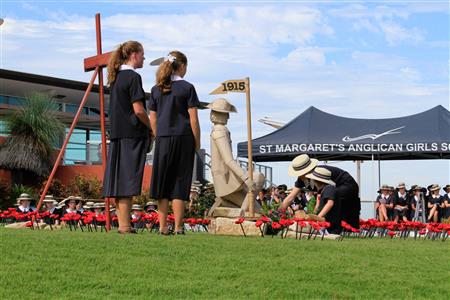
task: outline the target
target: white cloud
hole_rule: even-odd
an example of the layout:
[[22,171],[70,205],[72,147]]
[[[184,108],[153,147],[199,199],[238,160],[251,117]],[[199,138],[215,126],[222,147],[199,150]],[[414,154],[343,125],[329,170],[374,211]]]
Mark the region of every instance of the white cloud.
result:
[[346,7],[335,9],[331,9],[328,13],[336,17],[352,20],[352,28],[357,31],[365,30],[377,34],[382,34],[390,46],[395,46],[404,43],[411,43],[415,44],[424,41],[426,32],[416,27],[408,28],[400,24],[399,20],[403,20],[407,19],[413,14],[429,12],[445,12],[444,6],[440,5],[427,8],[423,5],[410,6],[406,5],[388,6],[382,5],[370,8],[361,4],[353,4]]
[[410,41],[415,44],[416,44],[424,40],[425,31],[417,28],[416,27],[408,29],[394,22],[389,21],[387,22],[380,22],[379,25],[384,34],[385,38],[389,45],[394,46],[406,41]]
[[[269,126],[255,122],[265,116],[287,122],[312,105],[330,113],[351,117],[370,118],[383,118],[416,113],[440,104],[448,108],[448,61],[444,61],[447,81],[435,84],[432,78],[422,83],[423,69],[405,56],[382,53],[384,49],[361,51],[337,40],[337,48],[323,47],[321,37],[334,38],[335,32],[321,10],[297,6],[275,7],[245,7],[221,8],[186,14],[116,14],[104,17],[102,21],[103,49],[108,52],[121,42],[131,39],[139,40],[144,44],[147,61],[165,54],[171,49],[179,49],[187,54],[189,61],[187,79],[195,84],[201,100],[209,101],[215,98],[208,93],[224,80],[249,76],[251,81],[253,128],[253,136],[257,137],[273,131]],[[95,55],[95,42],[94,23],[92,18],[57,12],[44,21],[29,19],[9,19],[3,26],[3,66],[8,69],[78,80],[88,81],[91,75],[82,71],[83,58]],[[355,10],[335,11],[336,16],[349,18],[354,21],[354,30],[367,30],[382,35],[393,45],[400,42],[420,42],[424,32],[400,26],[389,18],[406,19],[410,12],[401,13],[389,7],[378,9],[374,12],[362,6],[355,6]],[[246,139],[245,98],[242,94],[226,95],[238,108],[239,113],[231,116],[229,127],[233,136],[234,145]],[[202,144],[208,149],[210,125],[207,110],[200,113],[203,136]],[[140,72],[143,76],[145,89],[149,91],[153,84],[155,68],[146,66]],[[289,51],[280,54],[276,51],[287,43]],[[285,166],[281,164],[275,172],[285,174]],[[278,178],[279,183],[289,180],[286,176]],[[338,52],[343,55],[338,60],[332,56]],[[436,64],[430,63],[429,68],[436,70]],[[429,59],[424,57],[423,63],[428,65]],[[448,46],[443,43],[441,47],[448,50]]]

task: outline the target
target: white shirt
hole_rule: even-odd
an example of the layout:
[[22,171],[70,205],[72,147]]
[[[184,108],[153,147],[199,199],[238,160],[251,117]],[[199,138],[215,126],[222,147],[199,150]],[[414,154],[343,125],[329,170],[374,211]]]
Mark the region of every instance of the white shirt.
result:
[[125,70],[131,70],[136,72],[134,68],[128,65],[124,64],[125,65],[121,65],[119,69],[120,71]]
[[17,208],[23,212],[27,212],[32,211],[31,207],[30,206],[26,207],[25,207],[21,205]]
[[174,75],[171,75],[171,80],[174,81],[184,80],[183,78],[176,74],[172,74]]

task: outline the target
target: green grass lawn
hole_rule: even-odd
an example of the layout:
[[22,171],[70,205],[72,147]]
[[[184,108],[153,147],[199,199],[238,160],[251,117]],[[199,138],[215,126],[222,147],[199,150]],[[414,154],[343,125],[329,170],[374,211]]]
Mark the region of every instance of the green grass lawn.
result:
[[17,230],[0,228],[1,248],[0,263],[0,299],[212,299],[406,299],[450,299],[450,242],[379,239],[367,240],[322,241],[318,240],[303,241],[274,238],[252,238],[217,236],[200,233],[189,233],[185,236],[159,236],[147,233],[136,235],[119,235],[115,233],[90,233],[86,232]]

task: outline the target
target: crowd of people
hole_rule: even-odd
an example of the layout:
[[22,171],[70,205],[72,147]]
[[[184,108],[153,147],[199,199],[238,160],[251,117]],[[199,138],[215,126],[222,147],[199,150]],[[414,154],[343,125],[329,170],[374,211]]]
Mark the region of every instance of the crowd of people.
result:
[[[400,183],[395,187],[384,184],[380,187],[375,202],[375,206],[376,218],[381,221],[411,221],[421,216],[425,216],[426,222],[440,222],[444,219],[450,218],[450,184],[445,185],[442,189],[443,193],[441,195],[441,187],[437,184],[433,184],[426,187],[422,187],[417,185],[413,185],[408,189],[404,183]],[[297,194],[293,196],[293,201],[288,207],[291,213],[302,210],[308,213],[317,214],[320,206],[320,194],[314,189],[301,188]],[[263,207],[276,208],[280,206],[287,196],[292,193],[292,189],[288,189],[286,183],[260,190],[257,196],[257,202]],[[423,201],[422,207],[418,206],[419,201]],[[421,209],[416,214],[417,209]]]
[[442,189],[444,193],[441,195],[441,187],[437,184],[432,184],[426,187],[422,187],[418,185],[414,185],[407,189],[406,184],[402,182],[395,187],[385,184],[380,187],[375,203],[375,207],[377,218],[381,221],[386,221],[391,220],[397,222],[401,220],[405,221],[417,219],[420,216],[425,216],[428,222],[441,222],[442,219],[450,218],[450,184],[445,185]]

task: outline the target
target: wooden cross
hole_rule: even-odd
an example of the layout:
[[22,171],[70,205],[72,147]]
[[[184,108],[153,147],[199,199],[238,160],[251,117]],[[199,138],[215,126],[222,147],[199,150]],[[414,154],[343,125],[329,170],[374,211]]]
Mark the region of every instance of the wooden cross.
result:
[[[58,167],[59,163],[63,156],[69,140],[74,130],[95,80],[98,75],[100,111],[100,120],[102,140],[102,164],[103,172],[105,171],[106,161],[106,136],[105,123],[104,100],[103,69],[107,65],[112,52],[102,53],[101,35],[100,16],[98,12],[95,16],[96,24],[97,55],[90,57],[84,59],[84,68],[85,72],[94,71],[93,75],[78,109],[65,140],[61,148],[50,175],[47,181],[37,206],[38,211],[41,207],[45,196],[48,191],[49,187]],[[105,201],[106,229],[110,231],[110,215],[109,206],[110,202],[108,197]]]

